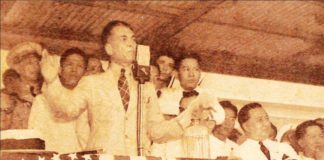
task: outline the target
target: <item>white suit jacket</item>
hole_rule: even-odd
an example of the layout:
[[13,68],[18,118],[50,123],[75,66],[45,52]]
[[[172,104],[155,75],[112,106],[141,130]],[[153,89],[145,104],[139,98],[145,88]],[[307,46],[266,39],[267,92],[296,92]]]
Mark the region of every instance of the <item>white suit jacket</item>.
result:
[[[242,160],[267,160],[266,156],[264,154],[261,150],[260,147],[259,142],[251,139],[247,139],[244,143],[239,146],[234,152],[234,154],[238,157],[242,158]],[[268,139],[263,141],[263,143],[267,148],[270,152],[270,154],[271,160],[282,160],[282,158],[284,154],[290,157],[288,158],[290,159],[298,160],[300,158],[299,157],[292,147],[289,144],[277,142]]]
[[41,94],[36,97],[31,108],[31,111],[28,123],[28,128],[36,130],[41,133],[44,138],[46,150],[51,151],[56,151],[60,153],[69,153],[74,152],[81,151],[81,147],[78,141],[76,131],[76,126],[77,118],[71,119],[63,119],[55,116],[55,115],[52,111],[43,95]]
[[[118,88],[118,80],[120,76],[121,67],[112,63],[109,69],[105,72],[101,74],[86,76],[81,79],[77,87],[72,91],[64,88],[57,80],[47,85],[47,88],[43,92],[53,110],[63,113],[68,117],[77,117],[85,110],[89,111],[90,130],[90,134],[86,149],[103,149],[105,153],[117,155],[137,155],[136,130],[137,96],[137,82],[132,78],[131,71],[126,70],[126,76],[128,83],[130,94],[130,99],[127,112],[125,112],[121,97]],[[160,111],[156,95],[152,84],[147,82],[144,86],[143,104],[144,102],[143,110],[144,128],[143,133],[144,137],[143,142],[146,155],[150,149],[151,141],[162,142],[170,139],[174,139],[182,135],[183,131],[182,127],[177,120],[165,121]],[[182,113],[184,115],[190,113]]]

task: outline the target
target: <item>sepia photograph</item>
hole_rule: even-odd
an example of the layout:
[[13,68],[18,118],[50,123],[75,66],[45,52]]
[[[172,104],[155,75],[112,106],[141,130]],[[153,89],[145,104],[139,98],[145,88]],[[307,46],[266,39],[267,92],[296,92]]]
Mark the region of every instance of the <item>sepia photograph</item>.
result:
[[324,160],[324,1],[319,0],[117,0],[1,0],[0,41],[1,75],[0,160]]

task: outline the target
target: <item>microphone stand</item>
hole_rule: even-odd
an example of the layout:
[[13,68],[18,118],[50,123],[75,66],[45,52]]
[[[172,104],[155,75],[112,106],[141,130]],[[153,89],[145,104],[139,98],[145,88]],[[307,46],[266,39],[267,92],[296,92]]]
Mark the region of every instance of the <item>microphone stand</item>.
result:
[[137,65],[137,61],[134,66],[133,70],[135,77],[135,78],[138,82],[138,94],[137,113],[137,152],[138,156],[143,156],[144,154],[144,147],[142,142],[143,138],[143,106],[143,91],[145,82],[149,81],[150,79],[150,67],[148,66]]

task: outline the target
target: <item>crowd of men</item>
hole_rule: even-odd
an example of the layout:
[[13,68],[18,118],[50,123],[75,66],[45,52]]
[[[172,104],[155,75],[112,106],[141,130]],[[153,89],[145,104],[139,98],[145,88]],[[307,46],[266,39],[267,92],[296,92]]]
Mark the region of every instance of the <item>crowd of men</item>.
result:
[[[83,50],[76,48],[71,48],[67,50],[60,56],[49,54],[46,49],[37,43],[29,42],[19,44],[10,50],[7,61],[10,68],[3,73],[3,83],[5,88],[1,90],[1,130],[16,129],[34,129],[42,133],[46,142],[46,149],[66,153],[87,150],[101,150],[105,153],[117,155],[137,155],[136,129],[138,82],[134,79],[132,69],[135,59],[136,43],[133,29],[128,23],[121,21],[110,21],[102,31],[102,44],[110,58],[110,64],[106,71],[97,57],[89,57]],[[303,122],[294,129],[288,130],[280,139],[276,139],[277,135],[277,129],[271,122],[267,113],[260,103],[249,103],[239,110],[229,101],[218,101],[217,96],[210,88],[201,86],[201,60],[197,54],[191,53],[185,53],[175,59],[172,53],[161,52],[152,65],[150,81],[144,84],[143,99],[143,113],[144,127],[142,140],[145,155],[168,157],[186,157],[182,141],[184,136],[195,120],[199,120],[199,125],[208,131],[209,156],[196,158],[236,157],[245,160],[309,159],[324,160],[324,121],[323,117]],[[237,119],[243,133],[234,128]]]

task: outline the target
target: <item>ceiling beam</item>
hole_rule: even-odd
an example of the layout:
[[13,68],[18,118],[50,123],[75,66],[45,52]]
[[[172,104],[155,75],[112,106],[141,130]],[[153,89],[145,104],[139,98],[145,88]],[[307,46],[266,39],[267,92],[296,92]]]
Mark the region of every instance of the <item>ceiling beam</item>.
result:
[[2,26],[1,24],[1,32],[18,34],[23,35],[40,36],[55,39],[72,40],[88,42],[100,42],[100,36],[96,36],[86,32],[78,33],[74,31],[65,29],[45,28],[37,28],[39,29],[31,28],[24,28],[8,25],[3,24]]
[[188,9],[181,15],[174,18],[167,23],[166,23],[155,29],[149,32],[145,35],[143,36],[144,38],[140,40],[143,44],[152,44],[153,47],[157,49],[158,48],[164,45],[163,44],[163,43],[173,36],[180,32],[185,28],[196,21],[200,18],[218,5],[224,2],[225,1],[199,1],[199,3],[195,4]]
[[169,18],[173,18],[177,16],[177,15],[163,11],[152,9],[146,6],[145,6],[138,4],[130,4],[126,2],[128,1],[109,1],[111,2],[103,1],[88,1],[70,0],[57,0],[56,2],[64,3],[68,3],[73,4],[87,6],[92,7],[96,7],[109,10],[115,10],[124,11],[132,13],[142,14],[159,17],[164,16],[162,17]]
[[316,41],[319,39],[321,39],[321,35],[312,34],[310,33],[306,33],[304,34],[305,36],[294,34],[290,34],[286,32],[280,32],[273,30],[265,30],[260,28],[248,26],[237,24],[227,23],[213,20],[203,19],[199,19],[198,22],[216,24],[214,25],[218,25],[230,27],[242,29],[246,30],[250,30],[254,31],[259,32],[270,34],[277,35],[285,37],[295,38],[300,39],[306,41]]
[[267,79],[285,81],[317,85],[324,85],[324,70],[323,65],[311,65],[300,62],[297,62],[292,59],[275,60],[271,59],[266,59],[253,56],[244,56],[236,55],[232,53],[221,51],[201,51],[205,53],[205,54],[200,55],[203,61],[202,69],[205,71],[223,74],[235,75],[240,76]]

